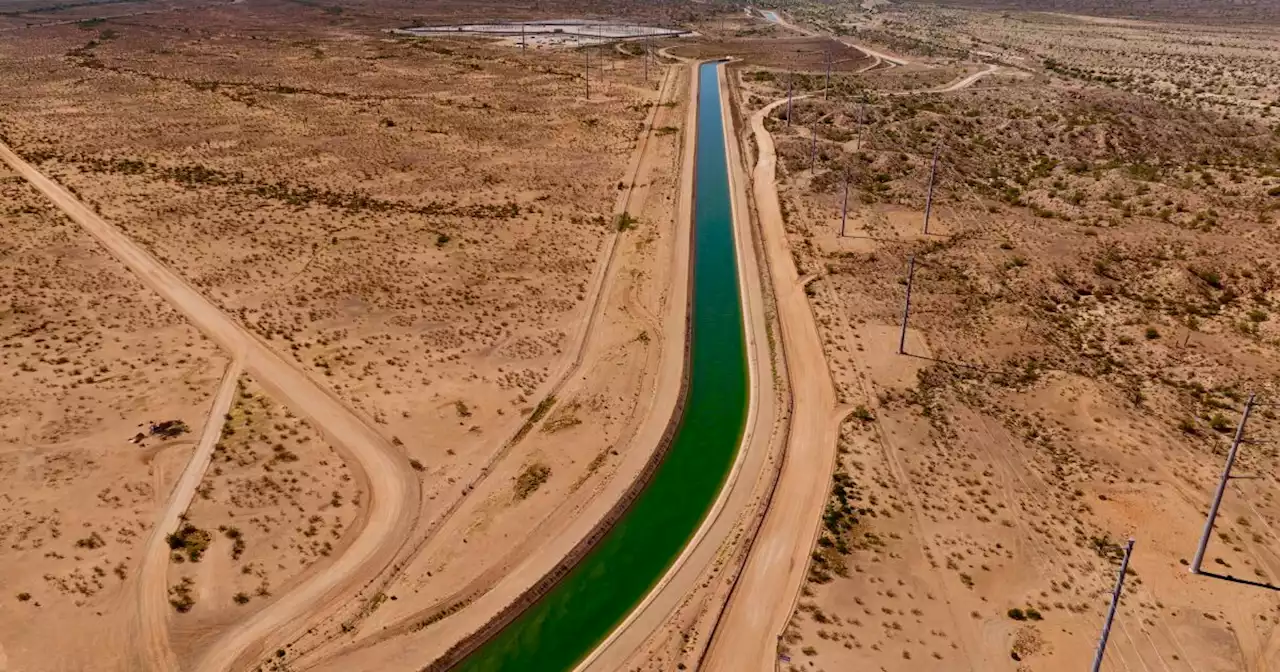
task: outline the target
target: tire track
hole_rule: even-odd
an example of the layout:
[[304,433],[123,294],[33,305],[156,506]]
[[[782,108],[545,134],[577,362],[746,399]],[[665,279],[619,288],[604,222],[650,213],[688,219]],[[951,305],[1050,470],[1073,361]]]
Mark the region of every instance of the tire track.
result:
[[[304,629],[298,622],[304,616],[328,609],[344,595],[385,570],[406,540],[417,513],[418,481],[404,459],[368,420],[343,403],[332,391],[321,386],[294,362],[286,360],[121,231],[105,221],[67,191],[20,158],[6,145],[0,142],[0,157],[112,254],[219,346],[234,354],[243,353],[244,368],[272,395],[298,414],[314,423],[349,463],[360,486],[369,490],[368,506],[347,533],[356,534],[349,548],[321,573],[314,574],[246,620],[231,626],[207,648],[194,669],[204,672],[222,672],[244,659],[259,656],[269,638],[281,639],[285,629]],[[170,670],[172,661],[144,654],[143,669]],[[157,616],[141,616],[154,622]]]

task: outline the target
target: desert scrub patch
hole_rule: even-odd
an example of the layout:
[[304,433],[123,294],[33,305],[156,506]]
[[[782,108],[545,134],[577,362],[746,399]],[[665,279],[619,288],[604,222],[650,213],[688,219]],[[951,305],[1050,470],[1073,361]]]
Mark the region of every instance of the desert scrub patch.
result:
[[150,428],[150,433],[164,439],[173,438],[191,432],[189,427],[183,420],[172,420],[154,424]]
[[522,500],[527,498],[547,481],[551,472],[550,467],[543,463],[535,462],[525,468],[523,472],[517,477],[514,488],[514,493],[517,500]]
[[233,560],[239,560],[245,550],[246,546],[243,534],[239,528],[234,526],[220,526],[219,531],[223,533],[228,539],[233,541],[231,556]]
[[195,602],[193,592],[194,580],[190,577],[183,577],[179,583],[172,586],[168,589],[169,597],[169,602],[174,609],[180,613],[186,613],[194,606]]
[[615,223],[617,231],[622,232],[636,228],[639,222],[639,220],[628,212],[624,212],[617,216]]
[[188,559],[193,562],[199,562],[212,540],[212,535],[207,531],[201,529],[190,523],[184,523],[178,532],[170,534],[165,538],[171,550],[176,551],[173,555],[174,559],[181,558],[184,551]]
[[572,402],[560,408],[553,416],[549,417],[542,427],[543,433],[553,433],[567,429],[582,424],[582,420],[578,417],[576,413],[580,408],[579,402]]
[[531,411],[529,416],[512,439],[511,444],[513,445],[523,439],[550,411],[556,402],[556,397],[552,395],[545,398]]
[[90,550],[99,548],[105,545],[105,542],[97,532],[92,532],[89,536],[76,541],[75,546],[78,548],[90,549]]

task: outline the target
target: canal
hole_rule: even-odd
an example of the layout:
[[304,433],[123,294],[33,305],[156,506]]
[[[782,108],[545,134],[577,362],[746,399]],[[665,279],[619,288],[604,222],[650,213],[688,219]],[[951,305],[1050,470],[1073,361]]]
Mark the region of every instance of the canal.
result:
[[733,463],[742,438],[748,407],[748,377],[743,318],[732,215],[718,67],[716,62],[699,65],[693,243],[689,385],[683,416],[668,453],[648,486],[625,515],[561,582],[496,636],[455,668],[469,672],[562,672],[572,669],[628,615],[645,597],[681,553],[711,508]]

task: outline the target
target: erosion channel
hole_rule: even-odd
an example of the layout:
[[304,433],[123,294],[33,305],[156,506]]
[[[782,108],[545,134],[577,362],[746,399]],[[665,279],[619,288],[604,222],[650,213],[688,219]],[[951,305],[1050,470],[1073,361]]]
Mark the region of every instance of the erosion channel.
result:
[[550,591],[456,668],[470,672],[508,670],[559,672],[572,669],[640,603],[678,557],[707,514],[724,483],[740,445],[748,408],[748,377],[743,318],[732,215],[718,63],[699,65],[693,241],[689,381],[683,416],[665,458],[642,494],[592,551]]

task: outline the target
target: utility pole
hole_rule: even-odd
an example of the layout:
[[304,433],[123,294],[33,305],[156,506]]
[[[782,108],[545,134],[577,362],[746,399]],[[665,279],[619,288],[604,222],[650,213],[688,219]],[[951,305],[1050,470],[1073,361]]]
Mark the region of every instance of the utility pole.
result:
[[863,126],[865,118],[865,101],[859,105],[858,126],[858,132],[855,153],[861,152],[861,146],[863,135]]
[[646,82],[648,82],[649,74],[648,75],[649,57],[649,41],[646,36],[644,43],[642,57],[644,65],[644,77]]
[[521,52],[524,53],[526,46],[525,24],[521,22]]
[[817,121],[815,120],[811,126],[811,172],[816,171],[816,127]]
[[907,332],[909,318],[910,302],[914,270],[914,254],[909,259],[909,264],[903,316],[898,354],[905,354],[905,343]]
[[590,98],[589,68],[589,48],[584,49],[585,59],[585,76],[586,98],[589,102]]
[[933,156],[928,185],[923,232],[926,236],[929,233],[928,228],[930,219],[935,180],[936,170],[941,144],[939,143],[935,148]]
[[828,100],[828,94],[831,76],[832,56],[830,50],[826,50],[826,72],[824,88],[824,100]]
[[1242,442],[1245,426],[1255,402],[1256,395],[1251,395],[1247,401],[1227,456],[1223,472],[1214,496],[1197,550],[1189,571],[1194,574],[1202,574],[1201,567],[1214,524],[1237,454],[1239,446]]
[[792,107],[793,74],[793,72],[789,71],[788,82],[787,114],[787,127],[791,127]]
[[845,174],[844,185],[842,210],[840,234],[841,239],[845,236],[845,231],[847,219],[848,192],[849,188],[849,179],[847,171]]
[[1100,637],[1094,660],[1090,672],[1099,672],[1113,621],[1116,614],[1128,565],[1134,544],[1134,539],[1130,538],[1127,543],[1108,613]]

